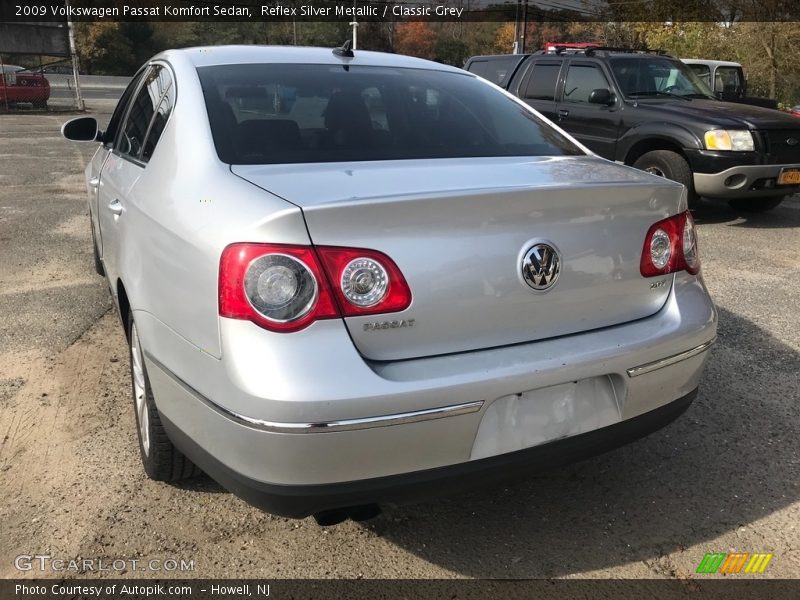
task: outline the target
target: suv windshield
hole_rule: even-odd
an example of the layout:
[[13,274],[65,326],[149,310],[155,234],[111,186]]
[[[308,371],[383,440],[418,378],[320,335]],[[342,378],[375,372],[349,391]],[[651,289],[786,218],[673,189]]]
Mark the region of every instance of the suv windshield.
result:
[[198,68],[215,145],[220,159],[231,164],[315,163],[320,162],[466,157],[583,155],[583,151],[523,107],[488,85],[467,74],[400,68],[327,65],[252,64],[248,65],[223,65]]
[[702,81],[693,70],[683,63],[663,57],[654,56],[648,57],[611,58],[610,64],[619,85],[624,95],[631,98],[640,98],[650,96],[677,96],[688,99],[695,98],[714,98],[707,84]]

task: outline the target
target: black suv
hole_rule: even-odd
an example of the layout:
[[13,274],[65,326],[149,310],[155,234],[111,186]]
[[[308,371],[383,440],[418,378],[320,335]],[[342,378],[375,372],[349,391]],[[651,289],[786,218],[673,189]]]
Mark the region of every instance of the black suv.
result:
[[736,208],[748,211],[765,211],[776,207],[785,196],[800,192],[800,121],[780,111],[717,100],[703,81],[684,63],[661,52],[596,47],[580,50],[558,48],[554,51],[522,55],[479,56],[469,59],[464,68],[504,88],[553,121],[598,155],[680,182],[687,187],[690,203],[698,196],[727,200]]

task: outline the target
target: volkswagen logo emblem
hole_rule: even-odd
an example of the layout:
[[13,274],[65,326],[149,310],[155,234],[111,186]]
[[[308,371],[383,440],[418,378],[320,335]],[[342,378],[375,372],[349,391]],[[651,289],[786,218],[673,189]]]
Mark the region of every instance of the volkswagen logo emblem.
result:
[[537,243],[526,252],[522,260],[522,276],[527,285],[535,291],[545,291],[549,289],[557,282],[561,268],[561,260],[558,251],[552,246],[546,243]]
[[795,137],[791,137],[786,140],[787,145],[792,146],[794,146],[798,144],[798,139],[794,138]]

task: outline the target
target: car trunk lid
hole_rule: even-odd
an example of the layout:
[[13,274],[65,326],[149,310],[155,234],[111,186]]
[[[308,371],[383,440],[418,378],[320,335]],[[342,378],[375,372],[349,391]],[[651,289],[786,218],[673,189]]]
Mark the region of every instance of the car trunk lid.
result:
[[[665,304],[673,277],[646,279],[638,272],[643,244],[649,225],[680,211],[681,191],[676,184],[593,157],[565,158],[485,158],[231,167],[235,174],[301,207],[314,245],[358,247],[381,251],[395,261],[409,284],[413,299],[409,308],[399,313],[345,318],[354,345],[365,357],[375,360],[396,360],[526,342],[600,328],[653,315]],[[528,249],[541,241],[548,244],[561,255],[561,272],[557,282],[546,292],[537,292],[524,282],[521,263]]]

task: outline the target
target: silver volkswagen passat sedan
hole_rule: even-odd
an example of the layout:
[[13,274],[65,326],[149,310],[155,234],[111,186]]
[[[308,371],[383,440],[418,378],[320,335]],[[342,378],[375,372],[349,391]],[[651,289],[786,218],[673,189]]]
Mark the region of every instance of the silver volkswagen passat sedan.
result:
[[678,416],[692,402],[716,329],[716,312],[701,277],[695,229],[681,185],[597,157],[519,100],[468,72],[419,59],[361,51],[247,46],[194,48],[160,53],[136,73],[103,132],[90,116],[71,120],[62,129],[68,139],[100,142],[86,173],[97,270],[104,274],[127,332],[141,458],[149,477],[171,481],[203,471],[239,496],[273,513],[294,517],[314,515],[323,523],[369,516],[382,504],[406,502],[589,456],[650,433]]

